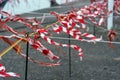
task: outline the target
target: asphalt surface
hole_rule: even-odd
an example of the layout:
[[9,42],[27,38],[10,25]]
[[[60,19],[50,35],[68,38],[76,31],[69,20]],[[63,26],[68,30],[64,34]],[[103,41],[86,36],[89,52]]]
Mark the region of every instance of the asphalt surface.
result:
[[[42,39],[41,41],[47,48],[51,50],[61,58],[61,65],[56,67],[46,67],[35,64],[31,62],[29,62],[28,67],[28,80],[120,80],[120,43],[118,44],[114,44],[115,48],[113,49],[110,47],[108,43],[106,43],[98,42],[94,44],[94,43],[81,42],[76,40],[71,40],[70,42],[71,44],[75,44],[79,46],[84,50],[84,54],[83,61],[80,61],[78,54],[77,55],[78,52],[72,49],[60,47],[59,49],[52,45],[50,45],[44,41]],[[21,77],[19,78],[0,78],[0,80],[25,80],[25,59],[18,55],[12,50],[11,50],[4,56],[3,57],[1,61],[6,67],[7,71],[12,71],[21,74]],[[89,5],[88,0],[80,2],[79,2],[67,4],[68,5],[63,5],[45,9],[34,11],[34,13],[39,13],[41,14],[34,14],[26,13],[28,14],[23,14],[20,16],[27,17],[41,17],[42,15],[41,13],[48,13],[51,11],[56,11],[60,13],[63,13],[67,11],[71,10],[71,6],[76,8],[78,9],[86,5]],[[37,51],[33,50],[30,46],[29,49],[29,56],[33,56],[33,58],[38,60],[41,61],[50,62],[48,58],[47,58],[42,55]],[[100,28],[96,28],[95,35],[99,37],[102,35],[104,40],[107,40],[107,32],[104,30]],[[21,30],[26,30],[30,31],[22,25],[17,23],[13,23],[9,22],[8,24],[14,28],[14,29]],[[56,21],[56,18],[54,17],[46,17],[45,22],[42,24],[45,25],[50,24]],[[69,40],[61,39],[52,39],[60,43],[64,43],[68,44],[69,42]],[[4,43],[0,40],[0,51],[4,50],[8,45]],[[93,26],[95,25],[88,23],[87,26],[89,27],[89,31],[90,33],[94,33]],[[59,35],[55,34],[54,35],[54,36],[68,38],[69,36],[63,33]],[[9,35],[10,33],[1,30],[0,35]],[[24,50],[25,53],[26,51],[26,45],[23,43],[21,43],[22,46]],[[71,54],[71,68],[70,70],[69,58],[69,54]],[[120,42],[120,39],[119,34],[115,40],[115,41]],[[116,19],[115,24],[118,25],[119,23]],[[119,29],[115,28],[116,29],[119,33]]]

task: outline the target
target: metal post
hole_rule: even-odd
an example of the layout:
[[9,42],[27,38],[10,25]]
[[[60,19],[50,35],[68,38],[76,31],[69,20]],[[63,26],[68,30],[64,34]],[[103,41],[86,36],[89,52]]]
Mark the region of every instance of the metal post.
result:
[[[112,29],[113,25],[113,12],[109,14],[107,21],[107,29],[110,30]],[[114,0],[108,0],[108,9],[109,11],[113,11],[114,4]]]
[[[27,80],[28,74],[28,58],[29,46],[29,42],[27,40],[26,51],[26,60],[25,73],[25,80]],[[26,36],[27,39],[29,37],[29,33],[27,33]]]
[[96,28],[94,27],[96,27],[94,23],[93,30],[93,34],[96,35]]
[[[69,76],[71,79],[71,47],[69,47]],[[70,36],[69,34],[69,45],[71,45]]]

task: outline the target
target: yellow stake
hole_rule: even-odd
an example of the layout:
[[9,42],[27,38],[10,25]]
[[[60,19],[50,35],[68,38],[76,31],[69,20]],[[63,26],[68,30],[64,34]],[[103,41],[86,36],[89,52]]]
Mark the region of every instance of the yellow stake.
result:
[[[4,55],[14,47],[21,42],[23,38],[21,38],[21,39],[17,41],[12,45],[6,49],[2,52],[0,54],[0,58]],[[50,27],[51,26],[53,25],[51,24],[49,25],[48,25],[44,28],[46,29]],[[33,32],[35,33],[32,33],[28,36],[31,36],[37,33],[38,32]],[[57,24],[59,21],[55,22],[52,24]],[[61,19],[64,20],[66,18]]]
[[16,42],[12,45],[6,49],[1,53],[0,54],[0,58],[4,55],[10,50],[14,47],[19,43],[21,42],[23,38],[22,38]]

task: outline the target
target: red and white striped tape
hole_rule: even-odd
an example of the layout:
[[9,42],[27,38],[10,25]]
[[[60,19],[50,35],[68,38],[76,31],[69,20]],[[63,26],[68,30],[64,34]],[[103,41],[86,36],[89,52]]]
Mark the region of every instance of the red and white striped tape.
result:
[[3,67],[2,63],[0,63],[0,77],[20,77],[20,75],[13,72],[6,72],[6,70],[4,66]]
[[[74,38],[81,41],[93,42],[102,40],[102,38],[98,38],[95,36],[91,34],[87,33],[83,33],[76,29],[69,30],[65,27],[57,25],[54,27],[53,26],[53,30],[57,33],[59,33],[62,31],[70,35]],[[86,37],[90,39],[90,40],[83,39],[82,37]],[[60,31],[60,32],[59,32],[59,31]]]
[[38,31],[40,35],[41,39],[42,38],[49,43],[49,44],[54,45],[65,47],[70,47],[78,51],[79,53],[80,58],[82,61],[83,51],[80,47],[75,45],[65,44],[58,43],[49,38],[50,37],[45,36],[45,34],[41,33]]
[[104,16],[107,16],[109,12],[107,8],[107,3],[103,1],[98,1],[98,2],[90,4],[89,6],[86,6],[82,8],[77,12],[79,16],[80,15],[81,15],[85,17],[90,20],[90,21],[98,26],[102,25],[103,21],[104,23],[105,17],[104,18],[103,15],[104,13]]
[[28,40],[30,45],[36,50],[40,51],[42,53],[46,56],[51,60],[55,60],[60,58],[59,57],[55,55],[48,49],[43,46],[40,42],[41,41],[35,41],[30,38]]

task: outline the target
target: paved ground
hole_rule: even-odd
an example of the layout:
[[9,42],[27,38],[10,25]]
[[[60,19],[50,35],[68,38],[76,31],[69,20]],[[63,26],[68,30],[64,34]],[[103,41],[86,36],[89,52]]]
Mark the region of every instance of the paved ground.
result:
[[[51,49],[55,54],[59,55],[61,59],[62,65],[61,65],[57,67],[47,67],[39,66],[33,63],[29,62],[28,73],[28,80],[120,80],[120,48],[120,44],[114,44],[115,48],[113,49],[110,48],[108,43],[99,43],[93,44],[95,43],[90,43],[75,41],[71,41],[71,44],[76,44],[80,46],[84,51],[84,56],[83,61],[80,61],[78,56],[77,52],[72,49],[71,48],[71,52],[69,52],[69,48],[64,48],[60,47],[65,53],[61,53],[61,51],[54,46],[52,46],[43,41],[42,42],[43,44],[47,46],[47,48]],[[4,78],[0,78],[0,80],[26,80],[24,79],[25,71],[25,59],[24,59],[19,56],[12,50],[7,54],[5,55],[1,61],[3,62],[6,67],[8,71],[13,71],[18,73],[21,74],[21,78],[10,78],[6,79]],[[43,13],[48,13],[51,11],[56,11],[61,13],[67,10],[70,10],[72,5],[73,7],[79,8],[85,5],[89,5],[88,0],[86,2],[82,1],[83,2],[72,3],[69,5],[63,5],[59,8],[53,7],[55,8],[50,8],[36,11],[34,12]],[[31,48],[29,48],[29,55],[31,55],[36,59],[40,60],[41,61],[50,61],[45,57],[42,56],[44,55],[39,55],[40,53],[36,51],[35,51]],[[105,31],[100,28],[96,28],[96,35],[98,36],[103,35],[103,37],[106,41],[107,40],[106,35],[107,35]],[[16,29],[21,30],[26,29],[25,27],[19,24],[13,23],[7,23],[12,26]],[[53,17],[48,17],[50,18],[46,18],[44,25],[53,23],[56,19]],[[2,42],[1,40],[0,47],[0,52],[8,46],[6,44],[2,44]],[[69,62],[69,53],[71,53],[71,77],[69,76],[70,72],[69,67],[70,69]],[[33,15],[26,13],[28,14],[26,14],[21,15],[27,17],[42,16],[40,15],[31,14]],[[62,43],[68,43],[68,40],[60,39],[62,40],[57,39],[53,39],[56,41]],[[64,34],[60,34],[62,35],[55,35],[55,36],[68,38],[68,35]],[[90,27],[89,33],[93,33],[93,29],[92,24],[88,24]],[[10,33],[2,31],[1,30],[0,34],[4,35],[8,35]],[[120,42],[120,38],[119,35],[118,35],[115,41],[116,41]],[[26,45],[22,44],[25,52],[26,50]],[[114,23],[118,25],[118,22],[114,21],[117,23]],[[119,29],[116,28],[117,32]]]

